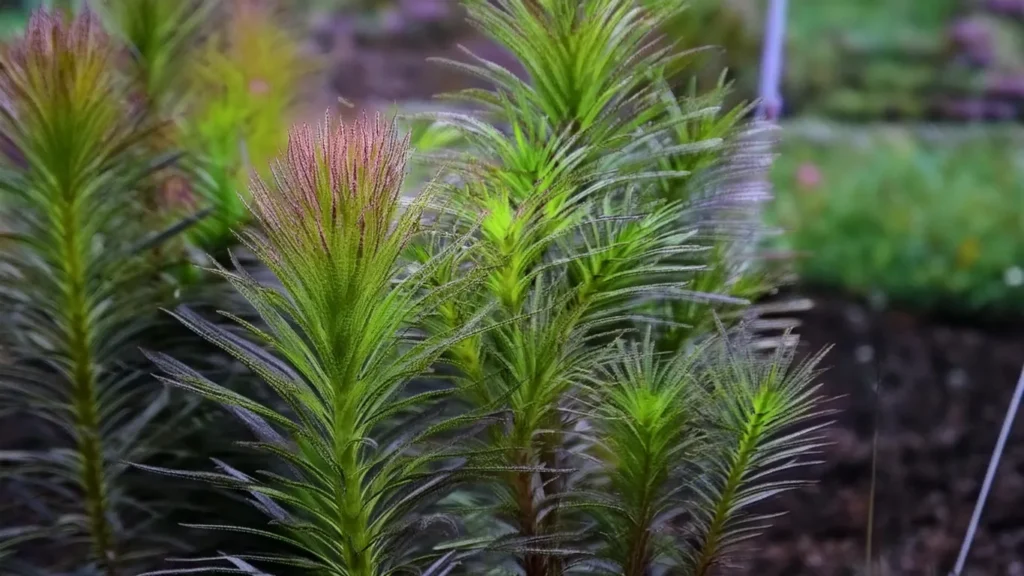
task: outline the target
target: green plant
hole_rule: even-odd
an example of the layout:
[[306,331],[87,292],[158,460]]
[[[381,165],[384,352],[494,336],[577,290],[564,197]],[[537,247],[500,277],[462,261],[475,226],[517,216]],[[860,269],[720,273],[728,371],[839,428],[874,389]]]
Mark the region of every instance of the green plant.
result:
[[942,96],[951,96],[949,83],[958,91],[964,89],[964,83],[948,70],[949,53],[946,31],[963,6],[961,0],[937,0],[926,5],[912,0],[865,0],[860,2],[834,3],[825,8],[802,3],[792,3],[787,20],[787,69],[785,83],[788,101],[793,110],[859,121],[892,118],[927,118],[941,112]]
[[[680,48],[699,52],[700,68],[690,67],[688,73],[710,84],[724,70],[734,77],[740,88],[739,96],[750,99],[755,94],[763,24],[764,2],[755,0],[692,0],[685,3],[685,9],[667,21],[662,30],[669,40],[677,43]],[[661,0],[646,0],[646,5],[655,6]]]
[[[484,60],[471,65],[451,63],[491,82],[494,92],[466,91],[462,96],[483,107],[506,132],[475,117],[454,115],[443,118],[463,129],[470,151],[463,169],[470,184],[452,195],[465,225],[480,220],[481,239],[466,252],[467,260],[488,272],[487,291],[466,302],[480,305],[493,299],[501,305],[494,330],[451,351],[451,360],[464,372],[459,384],[466,402],[478,407],[507,402],[508,421],[489,430],[479,450],[490,457],[478,466],[494,471],[492,502],[500,511],[500,537],[484,545],[513,558],[527,575],[556,574],[577,559],[570,520],[559,509],[571,486],[566,476],[575,417],[563,409],[576,384],[608,353],[600,344],[586,345],[619,321],[627,321],[631,296],[673,294],[679,283],[659,277],[658,256],[685,249],[687,234],[662,212],[643,214],[637,193],[620,184],[640,181],[649,166],[629,155],[628,144],[645,138],[641,130],[659,119],[662,107],[649,78],[670,61],[670,51],[651,46],[648,32],[659,24],[656,13],[636,10],[629,2],[599,1],[580,7],[570,2],[467,2],[471,20],[518,58],[532,80],[531,84]],[[437,320],[441,326],[473,313],[473,305],[443,311]],[[651,127],[652,136],[666,126]]]
[[[124,473],[123,459],[143,469],[243,493],[267,519],[259,526],[222,513],[191,527],[252,537],[239,553],[219,554],[148,574],[212,572],[260,574],[263,566],[299,572],[342,575],[516,573],[553,576],[577,572],[709,574],[752,529],[747,507],[796,484],[776,482],[772,474],[791,467],[816,448],[818,399],[811,382],[816,359],[794,368],[789,347],[763,357],[750,340],[741,295],[761,280],[751,255],[751,214],[762,200],[763,150],[741,126],[742,111],[723,111],[724,85],[703,96],[674,94],[663,78],[683,57],[650,35],[678,12],[664,5],[641,7],[632,0],[468,0],[471,20],[520,59],[530,76],[528,82],[485,60],[454,65],[489,80],[494,88],[457,94],[483,108],[476,114],[438,114],[442,126],[419,137],[422,145],[440,144],[454,170],[409,202],[402,198],[408,144],[382,119],[296,129],[272,179],[256,179],[247,208],[262,230],[239,234],[265,270],[215,268],[260,316],[250,321],[228,313],[236,331],[181,307],[175,318],[263,380],[273,397],[258,387],[235,388],[176,358],[181,352],[149,354],[169,386],[221,404],[248,426],[256,440],[242,443],[261,457],[252,467],[217,459],[215,472],[177,469],[172,462],[141,461],[139,442],[112,464],[102,458],[82,458]],[[113,257],[126,255],[95,230],[135,216],[130,198],[110,193],[99,204],[61,196],[63,219],[37,232],[62,238],[73,222],[78,275],[93,271],[103,299],[89,300],[77,276],[55,295],[77,294],[72,320],[112,330],[114,321],[145,321],[154,301],[168,302],[159,288],[147,303],[108,308],[125,270],[153,282],[150,268]],[[44,152],[89,144],[53,161],[137,182],[146,171],[103,146],[144,155],[147,149],[118,145],[101,123],[81,122],[94,130],[39,132],[55,139],[38,148],[14,139],[31,164]],[[84,481],[96,561],[114,573],[103,498]],[[95,173],[57,175],[11,188],[31,192],[57,182],[69,191]],[[99,361],[90,347],[76,346],[66,353],[73,365],[108,370],[123,364]],[[115,99],[66,99],[113,123]],[[127,336],[104,348],[135,373],[134,354],[120,350]],[[72,371],[71,390],[91,390],[98,382]],[[99,398],[118,403],[132,399],[117,387]],[[39,389],[19,379],[8,391],[34,395]],[[60,358],[61,351],[37,350],[37,357]],[[55,260],[56,279],[68,270]]]
[[662,304],[668,309],[664,313],[675,322],[660,338],[660,345],[667,350],[677,350],[695,336],[711,332],[715,320],[709,313],[713,304],[718,315],[732,316],[744,314],[747,304],[758,299],[780,281],[778,272],[757,259],[761,241],[761,208],[770,198],[767,169],[775,140],[770,126],[757,123],[745,124],[744,119],[754,108],[748,104],[726,107],[732,87],[723,71],[715,88],[702,94],[697,91],[696,81],[691,82],[687,96],[680,99],[661,81],[666,117],[669,121],[668,134],[647,145],[662,172],[687,174],[688,178],[661,178],[655,188],[655,198],[684,207],[680,220],[700,224],[700,237],[695,239],[702,250],[681,253],[673,263],[681,269],[690,268],[690,289],[696,298],[675,299]]
[[[752,481],[806,464],[790,457],[808,454],[823,446],[814,434],[822,425],[804,426],[802,431],[789,435],[785,433],[821,415],[812,384],[818,357],[794,366],[791,349],[780,347],[772,358],[760,358],[750,354],[749,343],[727,338],[661,360],[653,351],[656,345],[648,339],[622,350],[621,359],[604,368],[587,392],[594,418],[600,470],[606,474],[609,482],[589,504],[605,537],[603,553],[626,575],[647,575],[654,566],[673,566],[682,573],[704,575],[713,572],[730,547],[757,534],[769,517],[745,514],[750,505],[792,487],[787,481]],[[684,516],[690,533],[678,534],[671,524]]]
[[206,20],[212,16],[214,4],[207,0],[106,0],[103,4],[110,28],[114,30],[128,49],[130,61],[129,72],[145,109],[155,118],[170,120],[179,115],[186,92],[183,78],[187,73],[191,54],[204,32]]
[[[259,313],[267,329],[239,322],[286,360],[287,366],[246,342],[185,311],[178,314],[179,320],[259,374],[286,404],[284,410],[263,404],[214,383],[163,354],[152,358],[168,376],[165,381],[227,405],[258,424],[256,447],[288,463],[290,477],[270,473],[254,479],[223,465],[221,474],[165,471],[251,492],[260,506],[284,531],[274,532],[225,524],[205,528],[242,531],[295,545],[309,556],[259,554],[235,558],[296,566],[327,574],[365,575],[391,573],[425,558],[411,555],[418,547],[408,537],[430,519],[416,514],[423,501],[449,484],[451,453],[443,448],[425,448],[421,441],[458,424],[458,420],[432,420],[424,427],[422,418],[448,390],[402,395],[410,379],[425,373],[445,349],[471,334],[473,323],[406,345],[407,332],[423,314],[447,303],[474,281],[471,275],[424,294],[424,278],[452,256],[444,255],[409,273],[399,257],[418,230],[426,196],[404,212],[398,210],[408,144],[398,139],[396,130],[378,117],[376,121],[360,120],[349,126],[336,126],[328,120],[315,132],[309,128],[295,130],[274,187],[259,183],[253,190],[253,211],[267,235],[246,234],[244,243],[279,280],[284,292],[259,284],[239,267],[235,272],[221,271]],[[440,573],[453,555],[443,555],[430,573]]]
[[[648,35],[676,13],[669,8],[637,9],[632,3],[614,0],[579,4],[557,1],[495,3],[467,2],[471,21],[520,59],[531,81],[524,81],[492,63],[478,59],[474,65],[448,63],[492,82],[494,92],[471,90],[458,94],[486,111],[485,116],[439,115],[441,121],[461,128],[468,153],[456,165],[465,183],[450,194],[456,231],[480,224],[478,240],[464,249],[465,265],[487,271],[486,291],[440,311],[433,319],[435,330],[449,328],[493,300],[499,311],[488,318],[494,328],[451,349],[449,359],[462,373],[458,382],[464,402],[479,409],[505,402],[507,419],[479,438],[480,468],[493,472],[491,502],[498,509],[496,538],[478,540],[477,545],[494,553],[492,566],[511,556],[526,575],[559,574],[593,554],[596,540],[611,536],[586,530],[589,520],[565,504],[587,485],[577,483],[571,473],[576,455],[588,452],[575,431],[589,416],[572,403],[580,383],[616,353],[608,343],[646,324],[677,325],[675,314],[689,314],[686,320],[712,321],[716,304],[743,304],[728,292],[752,289],[728,260],[737,238],[716,227],[738,206],[748,208],[759,201],[765,166],[731,162],[743,152],[763,158],[740,139],[727,146],[744,111],[722,114],[723,86],[702,99],[692,95],[681,104],[658,77],[678,60],[671,49]],[[705,329],[659,341],[675,352],[709,335]],[[718,558],[717,535],[708,538],[707,560]],[[690,307],[664,311],[657,302],[690,302]],[[439,286],[459,272],[455,269],[438,269]],[[725,490],[717,495],[726,500],[734,495]]]
[[207,250],[219,251],[232,243],[231,229],[245,223],[244,197],[248,180],[254,172],[265,177],[269,175],[270,162],[285,145],[287,130],[292,118],[298,87],[314,70],[292,30],[277,23],[280,15],[269,7],[250,3],[236,2],[225,16],[224,26],[210,37],[196,54],[188,72],[186,113],[180,118],[181,144],[190,156],[191,191],[202,204],[213,208],[212,216],[199,223],[190,234],[195,243]]
[[990,317],[1019,312],[1024,289],[1019,269],[1024,259],[1019,231],[1024,221],[1019,160],[1014,152],[1020,137],[1013,129],[962,129],[910,130],[896,127],[863,129],[843,127],[795,125],[789,128],[773,178],[780,195],[772,210],[772,220],[788,231],[780,240],[786,248],[802,253],[796,269],[808,284],[839,289],[863,297],[882,296],[895,305],[931,312]]
[[164,162],[141,146],[152,128],[134,115],[114,66],[114,49],[92,14],[85,13],[71,20],[39,11],[31,18],[25,37],[0,52],[0,125],[22,161],[4,157],[0,181],[3,250],[0,254],[0,314],[5,328],[0,337],[0,412],[27,431],[25,440],[0,452],[2,487],[20,490],[22,503],[9,515],[13,523],[23,519],[30,528],[11,528],[16,539],[29,534],[57,539],[37,557],[53,570],[92,569],[107,576],[137,570],[158,556],[173,535],[156,529],[155,519],[172,493],[135,484],[125,462],[168,457],[167,448],[184,428],[189,411],[173,397],[144,383],[139,343],[154,338],[158,304],[174,302],[173,286],[158,279],[158,261],[148,257],[139,186],[145,177]]

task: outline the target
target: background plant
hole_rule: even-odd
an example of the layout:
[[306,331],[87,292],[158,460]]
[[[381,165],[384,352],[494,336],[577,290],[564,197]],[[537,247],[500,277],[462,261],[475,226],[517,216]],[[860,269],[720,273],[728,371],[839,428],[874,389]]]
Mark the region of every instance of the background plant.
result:
[[213,217],[200,222],[192,234],[193,240],[206,249],[222,249],[231,243],[231,229],[244,223],[246,216],[243,201],[251,171],[268,176],[270,162],[284,146],[288,127],[293,119],[299,89],[317,67],[303,51],[296,32],[281,23],[281,16],[272,5],[235,1],[222,12],[223,26],[215,30],[195,54],[187,70],[188,78],[184,83],[188,99],[187,112],[181,117],[182,145],[191,159],[192,191],[198,203],[213,208]]
[[[115,51],[93,14],[85,13],[71,21],[40,11],[33,16],[24,39],[4,49],[0,59],[4,104],[0,117],[4,131],[21,158],[5,157],[2,175],[4,244],[0,290],[3,306],[5,356],[0,367],[0,389],[5,417],[21,423],[30,433],[17,444],[0,451],[5,467],[2,486],[23,505],[9,517],[26,524],[11,533],[16,537],[33,532],[57,539],[52,549],[37,555],[54,570],[84,569],[110,575],[138,569],[166,549],[172,535],[155,528],[160,509],[175,492],[135,485],[124,462],[173,457],[169,445],[185,427],[190,409],[164,392],[146,385],[138,343],[153,338],[158,321],[154,304],[174,302],[173,285],[159,280],[159,261],[146,256],[141,183],[162,161],[143,145],[153,126],[140,120],[114,67]],[[27,569],[14,562],[7,570],[17,573]]]
[[[238,385],[238,371],[223,355],[207,352],[196,358],[177,325],[158,313],[159,307],[186,300],[202,315],[208,306],[235,311],[234,303],[208,275],[203,283],[181,281],[199,278],[189,261],[194,246],[178,237],[205,213],[215,218],[228,218],[192,196],[199,175],[181,160],[181,126],[188,111],[189,86],[181,76],[197,53],[198,41],[216,25],[198,21],[211,3],[188,4],[161,0],[120,0],[102,4],[107,37],[94,13],[82,12],[68,25],[58,16],[41,13],[32,29],[5,49],[4,193],[1,197],[3,325],[8,326],[0,343],[0,384],[3,388],[4,468],[0,483],[4,504],[0,526],[3,572],[34,574],[33,562],[54,569],[97,570],[106,573],[133,573],[162,560],[167,551],[217,549],[225,538],[187,539],[175,523],[209,507],[246,519],[223,492],[197,497],[186,484],[140,481],[124,462],[190,466],[214,456],[246,461],[216,435],[198,436],[192,433],[203,427],[216,428],[231,436],[239,423],[151,385],[148,361],[138,354],[140,344],[171,351],[229,385]],[[285,91],[278,88],[274,106],[250,106],[250,118],[264,112],[259,138],[269,143],[274,125],[283,137],[287,122],[281,109]],[[205,157],[216,151],[197,145],[188,150],[191,157]],[[259,70],[260,64],[236,59],[236,64]],[[243,165],[230,178],[240,178]]]
[[208,29],[207,20],[213,16],[214,3],[203,0],[191,0],[184,2],[173,2],[166,0],[107,0],[103,4],[110,28],[118,34],[129,53],[128,73],[134,82],[143,106],[153,117],[168,120],[174,119],[180,113],[186,94],[188,66],[197,43]]
[[780,194],[772,213],[776,222],[790,232],[782,238],[785,246],[802,254],[797,261],[799,274],[811,285],[840,290],[864,297],[882,296],[893,304],[919,310],[966,316],[987,315],[991,317],[1018,311],[1022,287],[1018,270],[1024,259],[1018,233],[1022,222],[1019,178],[1020,161],[1015,157],[1018,137],[1014,129],[980,129],[957,132],[950,128],[906,129],[895,127],[837,131],[827,125],[808,123],[791,127],[773,176]]

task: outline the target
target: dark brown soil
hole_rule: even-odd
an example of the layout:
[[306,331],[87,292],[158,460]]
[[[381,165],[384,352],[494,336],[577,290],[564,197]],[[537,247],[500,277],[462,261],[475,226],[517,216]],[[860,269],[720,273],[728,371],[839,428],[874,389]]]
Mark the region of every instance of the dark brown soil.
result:
[[325,100],[333,104],[339,96],[354,103],[360,108],[383,108],[396,103],[423,102],[431,100],[435,95],[469,87],[478,87],[487,85],[464,72],[427,59],[442,58],[466,62],[469,58],[463,49],[507,67],[517,73],[522,73],[522,67],[502,49],[482,38],[466,26],[460,13],[453,11],[440,20],[418,20],[410,17],[400,18],[389,29],[387,15],[377,17],[382,21],[370,28],[351,17],[340,16],[316,22],[312,40],[328,64],[323,84],[329,95]]
[[[872,443],[877,405],[878,448],[874,540],[875,574],[946,575],[953,565],[1024,359],[1024,330],[984,329],[922,319],[892,311],[874,311],[864,305],[829,296],[817,298],[815,308],[803,314],[800,332],[806,353],[834,344],[826,360],[825,393],[839,398],[832,405],[841,410],[828,438],[835,443],[824,455],[825,463],[811,470],[818,484],[786,496],[773,507],[789,512],[761,539],[747,561],[747,575],[780,576],[865,574],[866,540],[871,492]],[[1018,417],[967,565],[966,574],[1024,576],[1024,422]],[[875,382],[880,382],[878,397],[874,391]]]

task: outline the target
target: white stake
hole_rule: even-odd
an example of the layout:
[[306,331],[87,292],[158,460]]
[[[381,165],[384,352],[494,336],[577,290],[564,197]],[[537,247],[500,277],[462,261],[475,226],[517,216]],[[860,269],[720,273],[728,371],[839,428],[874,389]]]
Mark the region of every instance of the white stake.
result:
[[951,576],[961,576],[963,570],[978,527],[983,509],[990,491],[1008,438],[1010,433],[1024,393],[1024,371],[1022,371],[1005,417],[1000,435],[990,461],[986,475],[964,540]]
[[787,0],[770,0],[767,16],[762,55],[759,92],[759,104],[757,112],[758,119],[774,121],[778,119],[782,109],[781,84],[781,78],[783,65],[787,4]]

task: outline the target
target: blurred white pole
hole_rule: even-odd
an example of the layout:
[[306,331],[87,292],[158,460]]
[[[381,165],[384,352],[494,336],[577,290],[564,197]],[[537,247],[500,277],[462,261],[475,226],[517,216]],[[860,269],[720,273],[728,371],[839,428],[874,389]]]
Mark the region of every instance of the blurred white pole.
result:
[[759,101],[757,112],[758,119],[773,121],[777,120],[782,110],[781,83],[787,6],[787,0],[769,0],[769,5],[765,30],[760,74]]
[[1010,433],[1024,393],[1024,371],[1022,371],[1005,417],[1001,431],[991,458],[987,472],[964,540],[951,576],[961,576],[972,544],[976,534],[982,512],[993,483],[1008,438]]

